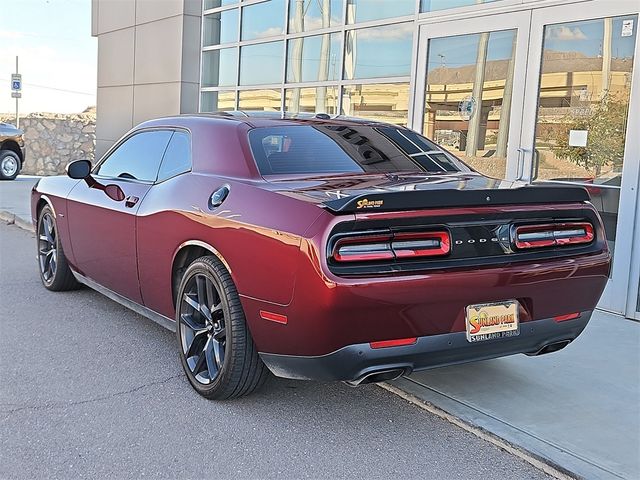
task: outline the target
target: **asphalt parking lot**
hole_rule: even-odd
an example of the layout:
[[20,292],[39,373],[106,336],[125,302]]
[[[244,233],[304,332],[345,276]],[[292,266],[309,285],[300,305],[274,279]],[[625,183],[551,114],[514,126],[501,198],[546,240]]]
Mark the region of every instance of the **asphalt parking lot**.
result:
[[270,379],[262,390],[250,397],[230,402],[211,402],[200,397],[190,388],[180,369],[173,334],[89,289],[65,293],[51,293],[43,288],[37,274],[32,233],[0,223],[0,290],[3,298],[0,323],[0,478],[164,477],[169,478],[213,477],[220,478],[432,478],[442,479],[495,478],[523,479],[546,478],[545,474],[516,457],[372,384],[354,389],[342,384],[323,384]]

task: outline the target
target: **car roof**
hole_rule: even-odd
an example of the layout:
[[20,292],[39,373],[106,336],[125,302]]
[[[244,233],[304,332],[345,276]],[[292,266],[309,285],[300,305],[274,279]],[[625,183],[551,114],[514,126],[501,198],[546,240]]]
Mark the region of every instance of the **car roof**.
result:
[[210,113],[184,114],[150,120],[139,125],[135,128],[155,127],[162,126],[188,127],[193,124],[210,123],[244,124],[251,128],[290,125],[324,125],[347,126],[390,126],[398,128],[403,128],[393,124],[354,117],[338,115],[331,116],[326,114],[295,114],[279,112],[251,111],[236,110]]

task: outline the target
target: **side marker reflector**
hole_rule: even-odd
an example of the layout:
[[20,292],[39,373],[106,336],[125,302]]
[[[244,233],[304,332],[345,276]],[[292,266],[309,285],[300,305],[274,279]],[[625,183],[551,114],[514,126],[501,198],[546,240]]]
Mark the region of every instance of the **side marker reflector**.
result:
[[554,317],[555,322],[559,322],[571,320],[578,318],[581,316],[581,312],[575,312],[577,313],[572,313],[564,315],[562,315]]
[[286,325],[288,323],[288,319],[286,315],[276,314],[276,313],[260,310],[260,317],[263,319]]
[[413,337],[409,338],[392,340],[389,340],[370,342],[370,347],[374,349],[384,348],[391,347],[412,345],[417,342],[417,337]]

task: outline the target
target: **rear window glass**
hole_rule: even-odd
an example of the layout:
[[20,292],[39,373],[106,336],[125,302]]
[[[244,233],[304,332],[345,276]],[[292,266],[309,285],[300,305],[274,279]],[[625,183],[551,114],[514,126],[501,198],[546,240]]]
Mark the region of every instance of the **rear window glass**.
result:
[[468,170],[462,163],[425,138],[412,131],[390,127],[315,125],[284,126],[255,128],[249,132],[249,140],[254,157],[262,175],[326,174],[337,173],[442,172]]

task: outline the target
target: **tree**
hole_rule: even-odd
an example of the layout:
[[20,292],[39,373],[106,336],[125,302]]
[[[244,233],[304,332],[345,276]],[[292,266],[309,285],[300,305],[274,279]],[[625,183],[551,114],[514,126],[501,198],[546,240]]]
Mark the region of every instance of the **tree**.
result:
[[[625,98],[617,97],[608,94],[595,106],[589,107],[589,113],[582,115],[570,114],[564,117],[558,128],[554,129],[551,135],[553,142],[552,150],[558,158],[567,159],[584,168],[595,173],[595,177],[599,176],[604,165],[613,165],[615,170],[621,168],[624,155],[626,126],[629,103]],[[588,139],[586,147],[569,146],[569,134],[571,130],[588,130]]]

